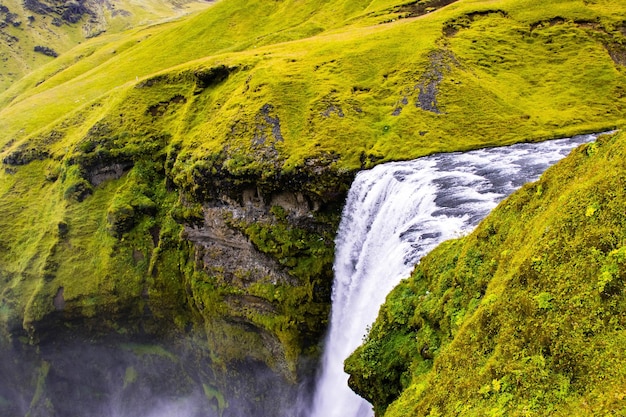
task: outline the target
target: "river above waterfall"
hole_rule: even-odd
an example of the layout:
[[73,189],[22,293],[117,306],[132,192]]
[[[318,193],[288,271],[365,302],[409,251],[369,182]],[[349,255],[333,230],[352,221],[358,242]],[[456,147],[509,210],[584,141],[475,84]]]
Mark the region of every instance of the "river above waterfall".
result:
[[370,404],[353,393],[347,386],[348,375],[343,372],[343,361],[358,347],[388,294],[403,278],[408,277],[418,260],[441,242],[468,233],[503,199],[526,183],[537,180],[546,169],[564,157],[577,145],[595,140],[596,135],[582,135],[571,138],[446,154],[438,154],[411,161],[383,164],[357,175],[349,192],[336,240],[331,318],[318,381],[314,397],[311,417],[367,417],[373,415]]

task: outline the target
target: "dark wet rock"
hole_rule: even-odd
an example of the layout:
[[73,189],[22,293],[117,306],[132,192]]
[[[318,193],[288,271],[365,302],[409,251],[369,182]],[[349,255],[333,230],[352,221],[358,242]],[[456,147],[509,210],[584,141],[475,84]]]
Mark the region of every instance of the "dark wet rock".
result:
[[255,125],[255,132],[252,139],[253,146],[260,146],[264,145],[271,146],[276,142],[285,142],[281,130],[280,121],[277,115],[274,114],[274,107],[270,104],[264,104],[255,118],[256,127]]
[[108,180],[117,179],[121,178],[132,166],[132,162],[119,162],[121,163],[104,164],[92,166],[89,170],[86,175],[87,180],[93,185],[96,186]]
[[53,25],[60,26],[65,23],[72,24],[79,22],[85,15],[94,15],[93,11],[87,7],[85,0],[75,0],[71,1],[55,0],[24,0],[24,7],[31,12],[42,15],[49,15],[53,16]]
[[196,78],[196,84],[198,89],[201,90],[208,88],[208,87],[216,85],[226,80],[229,76],[231,74],[238,70],[240,68],[237,66],[233,66],[219,65],[204,70],[198,71],[194,74]]
[[64,287],[60,287],[57,292],[53,299],[54,308],[58,311],[62,311],[65,307],[64,291]]
[[395,8],[395,11],[401,13],[406,13],[401,17],[407,18],[420,16],[431,12],[435,10],[446,6],[458,0],[420,0],[418,1],[412,1],[402,5]]
[[437,101],[436,97],[438,92],[437,87],[438,83],[441,81],[442,77],[431,80],[427,83],[419,85],[419,92],[417,106],[418,107],[424,110],[439,114],[441,113],[437,106]]
[[52,7],[44,2],[41,2],[37,0],[24,0],[24,4],[25,8],[35,13],[43,15],[47,14],[52,12]]
[[80,179],[76,181],[69,184],[64,193],[64,197],[67,199],[72,199],[80,202],[84,201],[84,199],[93,194],[93,188],[89,182],[83,179]]
[[428,71],[422,75],[420,82],[415,88],[419,90],[416,106],[426,111],[429,111],[437,114],[441,113],[437,101],[438,87],[443,78],[445,73],[450,70],[450,63],[456,63],[456,60],[450,52],[444,50],[440,50],[431,53],[429,57],[430,59],[430,67]]
[[39,45],[34,47],[34,51],[50,57],[57,57],[58,53],[51,48],[44,46]]
[[[245,288],[256,282],[269,281],[275,283],[294,283],[294,281],[274,259],[259,252],[242,232],[228,224],[228,219],[232,216],[243,216],[244,208],[235,203],[233,206],[209,207],[204,207],[204,225],[200,227],[194,226],[185,226],[185,239],[193,243],[196,249],[196,261],[208,275],[217,277],[219,282],[229,285]],[[254,218],[266,217],[261,212],[253,213],[254,209],[249,207],[247,211]]]
[[58,230],[58,235],[60,239],[64,239],[68,235],[69,231],[69,226],[66,222],[62,221],[60,222],[59,222],[57,226]]
[[3,21],[0,21],[0,29],[5,28],[9,26],[17,27],[21,26],[21,21],[17,19],[20,17],[15,13],[11,12],[7,6],[0,4],[0,16],[4,15]]
[[10,154],[3,158],[2,162],[7,165],[15,166],[24,165],[36,160],[43,160],[48,158],[49,156],[48,152],[46,151],[35,148],[20,148],[10,153]]
[[165,101],[162,101],[156,104],[149,106],[147,112],[154,117],[159,117],[165,114],[169,107],[174,104],[183,104],[187,102],[187,99],[183,95],[177,94],[170,99]]

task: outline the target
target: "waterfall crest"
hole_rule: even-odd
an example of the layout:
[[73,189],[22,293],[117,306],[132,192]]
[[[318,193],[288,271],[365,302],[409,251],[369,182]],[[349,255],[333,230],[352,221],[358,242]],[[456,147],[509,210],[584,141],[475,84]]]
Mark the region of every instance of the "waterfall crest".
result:
[[468,233],[503,199],[525,183],[536,180],[550,166],[565,156],[577,145],[594,140],[597,135],[584,135],[575,137],[530,144],[523,144],[458,153],[439,154],[410,161],[384,164],[358,174],[350,190],[337,234],[331,316],[329,331],[325,343],[321,374],[318,380],[312,407],[311,417],[367,417],[373,415],[370,404],[352,392],[347,385],[348,375],[343,372],[343,362],[360,344],[386,296],[403,278],[408,277],[419,259],[441,242]]

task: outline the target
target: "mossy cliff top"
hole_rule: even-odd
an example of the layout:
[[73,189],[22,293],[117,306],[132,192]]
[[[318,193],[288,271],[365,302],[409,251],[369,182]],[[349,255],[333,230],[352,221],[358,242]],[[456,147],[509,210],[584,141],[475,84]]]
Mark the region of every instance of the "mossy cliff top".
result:
[[51,340],[67,328],[96,337],[109,334],[155,338],[194,334],[205,343],[193,353],[209,359],[215,370],[245,369],[248,363],[262,364],[292,384],[311,372],[309,359],[316,357],[329,309],[334,233],[343,199],[355,172],[384,161],[413,158],[435,152],[459,150],[611,129],[623,124],[626,104],[624,2],[553,1],[537,4],[523,0],[402,2],[394,0],[360,1],[262,1],[222,0],[194,16],[88,40],[25,77],[0,95],[0,318],[4,337],[29,345]]
[[626,278],[626,230],[624,180],[626,134],[620,132],[583,146],[547,172],[538,182],[527,185],[502,203],[471,235],[442,245],[425,257],[412,274],[389,295],[366,341],[346,362],[352,387],[375,404],[378,416],[459,415],[469,416],[498,415],[613,415],[624,410],[626,301],[623,282]]

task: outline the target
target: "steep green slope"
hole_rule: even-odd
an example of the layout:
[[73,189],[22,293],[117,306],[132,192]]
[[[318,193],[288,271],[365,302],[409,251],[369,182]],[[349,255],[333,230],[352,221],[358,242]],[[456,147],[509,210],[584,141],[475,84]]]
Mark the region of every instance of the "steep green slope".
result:
[[117,33],[139,25],[145,25],[166,19],[170,19],[209,6],[207,1],[179,0],[150,0],[139,3],[125,0],[79,0],[70,2],[58,0],[4,0],[0,5],[0,57],[2,64],[0,71],[0,91],[4,91],[15,82],[33,70],[51,61],[60,54],[88,39],[107,33]]
[[[364,1],[262,1],[224,0],[191,17],[87,41],[11,86],[0,97],[0,277],[2,335],[5,339],[34,346],[57,342],[69,329],[91,341],[114,336],[128,343],[164,343],[211,365],[209,375],[180,376],[221,393],[241,397],[246,388],[254,391],[241,410],[259,409],[258,403],[280,406],[244,373],[268,371],[292,388],[312,371],[329,310],[334,235],[343,198],[356,171],[387,160],[411,158],[439,151],[461,150],[614,128],[624,123],[625,5],[616,0],[599,4],[572,0],[537,5],[524,0],[480,1],[460,0],[426,15],[446,2],[407,3],[390,0]],[[232,384],[225,375],[242,372],[241,385]],[[66,362],[46,359],[52,374]],[[40,401],[62,407],[54,397],[39,396]]]
[[[268,33],[281,33],[281,40],[308,37],[309,31],[297,29],[324,17],[325,5],[307,6],[309,15],[303,24],[297,14],[295,22],[285,17],[283,9],[265,11],[269,4],[254,6],[232,1],[221,3],[189,21],[138,31],[94,52],[86,44],[64,60],[68,68],[51,66],[29,77],[4,94],[5,107],[0,113],[0,127],[5,134],[1,143],[37,142],[34,136],[71,112],[88,113],[97,119],[110,110],[107,106],[89,110],[93,104],[123,100],[129,89],[151,74],[191,60],[197,60],[164,74],[163,79],[181,80],[184,75],[223,65],[233,68],[229,82],[191,100],[177,137],[188,145],[200,143],[204,152],[223,148],[224,141],[238,141],[243,153],[251,151],[248,138],[227,134],[236,123],[250,125],[264,104],[272,105],[281,124],[280,167],[288,170],[303,163],[311,153],[332,152],[341,155],[340,165],[349,169],[359,168],[362,160],[394,159],[419,156],[436,151],[460,149],[571,134],[617,126],[623,116],[623,74],[618,52],[612,60],[610,50],[622,51],[621,22],[592,7],[583,7],[574,2],[554,11],[552,5],[541,8],[534,14],[515,1],[494,7],[493,3],[459,2],[428,16],[363,27],[373,19],[369,13],[348,10],[344,15],[336,13],[325,29],[338,26],[348,18],[357,23],[296,42],[262,45],[275,41]],[[262,25],[245,21],[243,10],[259,10]],[[79,133],[60,144],[64,148],[80,139]],[[398,14],[390,13],[375,19],[385,21]],[[146,107],[157,104],[144,97]],[[72,64],[80,55],[93,54]]]
[[626,222],[624,214],[625,190],[626,134],[620,132],[579,148],[535,183],[526,186],[502,203],[470,236],[443,244],[423,259],[410,278],[404,281],[389,296],[365,343],[346,361],[346,369],[352,374],[351,386],[375,403],[378,416],[445,415],[481,416],[486,415],[618,415],[624,410],[625,356],[626,295],[624,291]]

